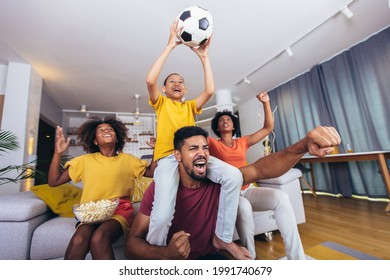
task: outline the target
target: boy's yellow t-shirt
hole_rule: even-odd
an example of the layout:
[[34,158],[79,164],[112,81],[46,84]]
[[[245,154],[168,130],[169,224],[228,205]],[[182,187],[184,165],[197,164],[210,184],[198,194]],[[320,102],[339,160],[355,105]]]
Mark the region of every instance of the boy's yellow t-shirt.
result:
[[142,177],[148,165],[148,162],[129,154],[121,153],[114,157],[106,157],[97,152],[76,157],[72,159],[65,164],[65,168],[69,166],[69,175],[73,182],[83,181],[83,190],[80,203],[120,197],[130,197],[134,187],[134,179]]
[[149,104],[154,108],[157,118],[157,137],[154,152],[154,160],[157,160],[172,154],[174,149],[173,145],[174,133],[180,128],[187,126],[195,126],[195,115],[200,114],[203,109],[197,110],[195,100],[190,100],[182,102],[176,102],[160,94],[155,104],[149,99]]

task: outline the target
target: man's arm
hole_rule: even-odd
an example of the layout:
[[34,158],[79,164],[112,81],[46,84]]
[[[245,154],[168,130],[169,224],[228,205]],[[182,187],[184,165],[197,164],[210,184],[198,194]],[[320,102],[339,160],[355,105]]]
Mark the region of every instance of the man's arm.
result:
[[150,221],[150,217],[142,213],[138,212],[128,235],[125,246],[125,254],[128,258],[133,259],[187,259],[190,253],[189,234],[183,231],[175,233],[167,246],[157,246],[151,245],[146,241],[146,237],[148,230]]
[[294,144],[281,151],[266,156],[247,166],[240,168],[244,178],[244,184],[248,184],[259,180],[281,176],[294,166],[304,154],[308,152],[312,155],[323,157],[333,151],[333,147],[339,145],[341,141],[339,134],[333,127],[329,127],[319,126],[309,132],[306,137]]

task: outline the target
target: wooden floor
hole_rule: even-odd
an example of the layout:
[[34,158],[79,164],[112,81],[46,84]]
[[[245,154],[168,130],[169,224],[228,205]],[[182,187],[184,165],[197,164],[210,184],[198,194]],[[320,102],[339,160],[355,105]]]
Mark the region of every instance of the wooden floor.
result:
[[[373,202],[352,198],[341,198],[326,196],[319,196],[315,197],[310,194],[304,194],[303,196],[306,218],[306,223],[299,225],[299,231],[304,249],[307,249],[326,241],[332,241],[367,254],[383,259],[390,260],[390,213],[383,211],[388,204],[385,202]],[[279,232],[277,230],[273,235],[273,240],[269,242],[265,240],[263,235],[255,236],[257,259],[274,260],[285,256],[285,252],[283,242]]]

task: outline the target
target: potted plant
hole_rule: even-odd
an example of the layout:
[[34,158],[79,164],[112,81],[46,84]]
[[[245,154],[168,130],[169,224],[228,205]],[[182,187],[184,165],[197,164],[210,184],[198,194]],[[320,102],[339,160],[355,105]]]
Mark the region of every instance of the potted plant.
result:
[[[38,176],[46,176],[42,172],[35,170],[34,165],[35,165],[34,161],[29,163],[20,165],[10,165],[0,168],[0,185],[8,183],[15,183],[21,180],[26,179],[35,178]],[[16,135],[9,131],[4,130],[0,130],[0,157],[2,152],[14,151],[20,148],[20,146]],[[16,177],[12,176],[9,176],[9,172],[16,171],[17,173]]]

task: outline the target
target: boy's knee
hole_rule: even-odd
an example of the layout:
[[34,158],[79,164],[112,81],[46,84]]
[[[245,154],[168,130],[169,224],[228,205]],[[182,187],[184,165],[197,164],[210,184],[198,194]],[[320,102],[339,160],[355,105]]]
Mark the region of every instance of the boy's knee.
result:
[[226,174],[228,174],[231,181],[235,184],[237,184],[241,186],[243,185],[243,175],[239,169],[233,166],[229,166],[226,170]]
[[170,226],[171,222],[173,218],[173,216],[169,214],[161,213],[160,214],[153,216],[155,217],[151,216],[150,222],[158,228],[161,228],[166,226]]

